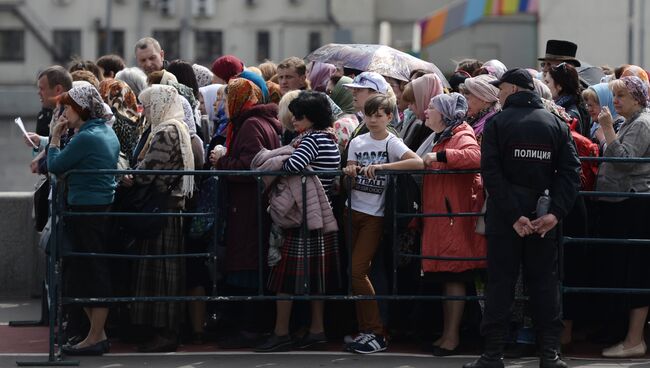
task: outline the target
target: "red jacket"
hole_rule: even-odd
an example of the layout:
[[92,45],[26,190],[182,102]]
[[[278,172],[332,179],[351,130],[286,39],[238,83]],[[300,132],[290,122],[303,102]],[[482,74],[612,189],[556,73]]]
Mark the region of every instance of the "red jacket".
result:
[[[475,232],[477,217],[442,217],[423,218],[422,255],[427,256],[460,257],[486,257],[486,244],[485,237]],[[439,213],[480,212],[484,200],[484,196],[480,174],[433,174],[424,176],[422,192],[423,213]],[[434,145],[432,152],[440,152],[445,151],[447,162],[435,162],[426,169],[448,170],[453,169],[480,169],[481,151],[472,128],[465,122],[454,128],[450,137],[444,137]],[[486,267],[486,261],[456,261],[422,260],[423,272],[457,272]]]

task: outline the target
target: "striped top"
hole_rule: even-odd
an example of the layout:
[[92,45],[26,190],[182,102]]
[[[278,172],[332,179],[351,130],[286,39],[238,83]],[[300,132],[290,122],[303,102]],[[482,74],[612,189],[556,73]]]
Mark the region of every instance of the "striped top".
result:
[[[293,172],[300,172],[304,170],[309,164],[314,171],[327,171],[338,170],[340,161],[340,154],[337,143],[330,134],[322,131],[314,131],[305,135],[294,152],[283,164],[283,170]],[[327,195],[330,196],[334,177],[319,177]]]

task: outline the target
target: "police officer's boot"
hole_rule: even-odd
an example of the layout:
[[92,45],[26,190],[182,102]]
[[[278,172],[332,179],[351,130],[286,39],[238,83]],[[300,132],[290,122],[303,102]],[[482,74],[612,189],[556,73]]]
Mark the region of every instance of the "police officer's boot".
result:
[[486,336],[485,351],[476,361],[469,363],[463,365],[463,368],[504,368],[503,357],[502,352],[505,340],[503,336],[494,334],[490,336]]

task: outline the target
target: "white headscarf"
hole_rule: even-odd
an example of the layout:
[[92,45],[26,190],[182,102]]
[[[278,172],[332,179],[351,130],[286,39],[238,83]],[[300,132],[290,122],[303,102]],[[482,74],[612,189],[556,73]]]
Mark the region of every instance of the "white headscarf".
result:
[[203,97],[206,112],[210,121],[214,121],[216,117],[217,111],[214,110],[214,104],[218,97],[218,93],[219,89],[225,86],[221,84],[211,84],[204,87],[200,87],[199,90]]
[[[187,127],[183,122],[184,112],[178,93],[174,87],[162,85],[154,85],[144,90],[140,95],[139,99],[145,107],[146,118],[151,123],[151,132],[143,150],[145,152],[149,150],[152,138],[160,131],[170,126],[174,126],[177,130],[179,138],[184,170],[194,170],[194,160],[191,145],[190,136]],[[193,175],[184,175],[182,180],[181,193],[186,196],[191,197],[194,187],[194,180]]]

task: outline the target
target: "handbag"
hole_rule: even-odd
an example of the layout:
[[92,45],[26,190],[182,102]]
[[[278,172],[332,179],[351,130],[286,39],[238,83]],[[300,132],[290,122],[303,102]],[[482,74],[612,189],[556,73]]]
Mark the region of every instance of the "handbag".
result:
[[[169,187],[167,192],[161,192],[155,189],[154,181],[147,185],[134,185],[130,187],[118,187],[113,207],[113,212],[148,213],[153,214],[165,212],[169,209],[168,204],[172,186]],[[135,238],[140,240],[155,239],[161,232],[167,220],[167,216],[140,216],[136,217],[126,216],[119,216],[117,219],[118,226],[125,232]]]
[[[196,212],[205,213],[215,213],[218,208],[218,200],[217,189],[220,182],[214,177],[207,177],[201,182],[197,201]],[[201,239],[209,235],[215,224],[215,216],[196,216],[191,219],[189,230],[189,237],[194,240]]]
[[33,203],[34,207],[34,224],[36,231],[41,232],[44,228],[49,218],[49,202],[50,184],[50,180],[47,176],[45,179],[40,182],[34,193]]
[[[389,177],[386,189],[386,196],[384,218],[386,234],[388,242],[392,241],[393,223],[393,213],[401,213],[412,214],[419,213],[421,206],[421,199],[420,188],[411,174],[395,174]],[[397,246],[400,253],[410,255],[421,255],[421,248],[420,235],[418,231],[408,227],[413,218],[398,218],[396,221],[396,234]],[[407,266],[418,258],[404,256],[400,256],[397,262],[399,267]],[[388,141],[386,147],[387,156],[390,157],[388,154]]]

